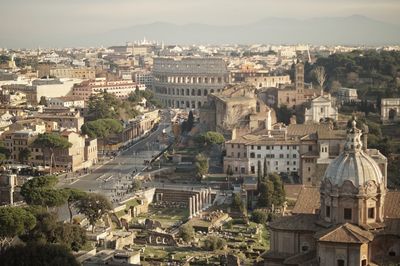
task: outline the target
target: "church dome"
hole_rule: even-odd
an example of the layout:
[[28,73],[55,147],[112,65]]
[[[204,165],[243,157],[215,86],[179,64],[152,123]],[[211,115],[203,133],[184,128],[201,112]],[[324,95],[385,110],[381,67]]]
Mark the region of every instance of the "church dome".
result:
[[344,151],[335,159],[331,162],[326,171],[324,177],[329,180],[331,184],[340,186],[347,180],[353,183],[354,187],[365,186],[369,181],[373,181],[378,185],[383,182],[383,177],[380,169],[377,163],[367,154],[362,149],[361,137],[362,133],[356,126],[355,119],[352,122],[352,128],[348,130],[346,142]]

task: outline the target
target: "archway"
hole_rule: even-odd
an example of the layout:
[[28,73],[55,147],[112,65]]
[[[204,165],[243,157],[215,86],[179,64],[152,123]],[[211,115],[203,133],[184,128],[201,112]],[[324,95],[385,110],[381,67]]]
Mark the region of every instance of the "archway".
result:
[[397,110],[395,109],[390,109],[389,112],[389,117],[388,115],[389,119],[390,120],[394,120],[396,118],[397,114]]

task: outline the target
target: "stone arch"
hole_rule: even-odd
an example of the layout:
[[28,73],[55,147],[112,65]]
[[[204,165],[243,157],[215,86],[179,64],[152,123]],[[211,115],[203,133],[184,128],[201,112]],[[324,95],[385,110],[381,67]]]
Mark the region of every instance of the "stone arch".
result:
[[198,89],[197,92],[197,96],[201,96],[201,89]]
[[397,115],[397,109],[395,108],[391,108],[388,113],[388,116],[389,120],[395,120]]

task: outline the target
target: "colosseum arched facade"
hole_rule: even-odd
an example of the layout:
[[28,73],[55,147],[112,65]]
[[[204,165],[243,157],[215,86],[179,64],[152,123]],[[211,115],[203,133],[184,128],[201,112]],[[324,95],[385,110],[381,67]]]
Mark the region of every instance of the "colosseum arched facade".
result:
[[225,86],[228,81],[228,71],[225,61],[221,58],[184,57],[177,58],[167,57],[155,57],[153,68],[154,84],[153,89],[157,98],[167,107],[178,108],[185,108],[196,109],[201,107],[207,100],[207,94],[221,91]]

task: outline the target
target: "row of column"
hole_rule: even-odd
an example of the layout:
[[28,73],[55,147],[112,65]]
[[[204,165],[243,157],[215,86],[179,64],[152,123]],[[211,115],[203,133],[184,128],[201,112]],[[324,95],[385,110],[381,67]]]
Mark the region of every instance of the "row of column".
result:
[[199,192],[189,198],[189,219],[190,219],[200,214],[201,212],[202,211],[206,209],[212,205],[211,188],[207,188],[209,189],[203,189]]

